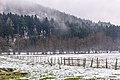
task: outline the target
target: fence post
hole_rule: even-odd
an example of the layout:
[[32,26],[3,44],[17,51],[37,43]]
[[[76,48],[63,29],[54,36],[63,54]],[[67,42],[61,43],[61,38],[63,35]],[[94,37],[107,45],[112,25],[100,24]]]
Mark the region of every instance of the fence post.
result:
[[52,67],[53,64],[53,58],[50,59],[51,65]]
[[66,65],[65,58],[64,56],[64,65]]
[[97,68],[99,68],[99,59],[97,57]]
[[[49,57],[47,59],[47,63],[50,64]],[[40,59],[41,63],[42,61],[41,60],[41,56]]]
[[115,66],[115,70],[117,70],[117,65],[118,59],[116,59]]
[[108,63],[106,58],[106,68],[108,68]]
[[73,58],[74,57],[71,58],[72,62],[72,67],[74,65]]
[[81,66],[79,64],[79,58],[77,58],[77,66]]
[[54,63],[52,64],[56,64],[56,58],[54,58]]
[[41,57],[40,58],[40,62],[42,62]]
[[83,66],[85,69],[86,63],[86,59],[87,58],[83,59]]
[[57,62],[60,66],[60,61],[58,56]]
[[93,58],[92,58],[90,67],[93,67]]
[[70,56],[68,59],[68,64],[70,67]]
[[58,61],[59,69],[61,69],[60,62],[60,60],[58,56]]
[[62,66],[62,61],[63,61],[61,56],[61,64]]

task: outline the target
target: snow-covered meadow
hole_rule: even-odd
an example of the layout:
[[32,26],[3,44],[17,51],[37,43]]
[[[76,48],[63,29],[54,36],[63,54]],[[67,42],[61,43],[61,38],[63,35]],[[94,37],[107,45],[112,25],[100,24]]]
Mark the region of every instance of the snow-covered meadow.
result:
[[[30,80],[48,80],[46,79],[55,80],[81,80],[79,79],[86,80],[119,80],[120,78],[120,71],[119,67],[120,59],[120,54],[73,54],[68,54],[66,55],[12,55],[0,56],[0,67],[9,68],[15,68],[19,71],[29,72],[28,73],[30,74],[28,78]],[[55,58],[57,61],[57,58],[61,58],[62,57],[79,57],[80,59],[84,59],[85,57],[88,61],[92,59],[94,59],[95,60],[93,66],[93,68],[89,67],[89,62],[86,63],[87,66],[86,67],[80,66],[74,66],[60,65],[56,63],[57,64],[52,65],[52,66],[47,63],[46,59],[49,58]],[[107,69],[103,67],[98,68],[94,67],[96,66],[96,59],[97,57],[100,61],[100,66],[103,65],[104,67],[106,58],[107,58],[108,62],[108,66],[109,66]],[[114,70],[114,64],[116,60],[117,57],[118,61],[118,66],[117,64],[118,70]]]

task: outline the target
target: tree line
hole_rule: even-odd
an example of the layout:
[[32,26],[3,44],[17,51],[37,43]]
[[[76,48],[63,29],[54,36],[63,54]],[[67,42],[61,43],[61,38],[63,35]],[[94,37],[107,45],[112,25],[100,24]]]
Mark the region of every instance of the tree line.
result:
[[93,26],[90,25],[90,24],[82,22],[81,24],[77,22],[78,23],[75,23],[65,22],[65,26],[67,27],[67,30],[63,30],[58,27],[61,27],[58,22],[54,21],[54,19],[49,19],[46,17],[42,19],[39,18],[35,15],[31,16],[27,15],[20,15],[9,13],[7,14],[3,13],[1,14],[0,15],[0,51],[8,51],[11,49],[14,51],[39,51],[43,52],[52,51],[52,52],[59,51],[75,51],[88,50],[86,51],[93,50],[119,50],[120,48],[120,27],[110,24],[108,27],[107,25],[105,26],[97,24]]

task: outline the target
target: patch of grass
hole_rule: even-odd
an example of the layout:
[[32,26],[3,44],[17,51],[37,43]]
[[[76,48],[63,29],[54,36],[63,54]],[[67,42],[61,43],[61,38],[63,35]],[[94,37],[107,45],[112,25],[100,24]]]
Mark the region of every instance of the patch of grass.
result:
[[80,80],[80,78],[78,77],[74,77],[76,78],[67,78],[63,80]]
[[55,80],[57,78],[53,77],[45,77],[43,78],[39,79],[41,80]]
[[120,80],[118,79],[108,79],[111,80]]
[[95,78],[89,77],[83,77],[82,80],[100,80]]
[[111,78],[118,78],[114,75],[110,75],[112,76],[108,76]]
[[81,79],[79,80],[83,79],[84,76],[77,76],[75,77]]
[[98,80],[94,78],[90,78],[92,79],[84,79],[87,80]]
[[40,76],[40,80],[56,80],[56,78],[53,74],[49,74],[45,73],[44,74]]
[[15,72],[0,72],[0,80],[20,80],[20,78],[24,78],[28,76],[28,73]]
[[22,79],[27,80],[27,78],[25,77],[17,76],[13,76],[15,77],[11,77],[2,79],[3,80],[24,80]]
[[105,80],[105,78],[98,78],[95,80]]
[[118,76],[113,75],[109,76],[110,79],[108,80],[118,80],[117,77]]
[[11,68],[0,68],[0,72],[12,72],[17,69]]

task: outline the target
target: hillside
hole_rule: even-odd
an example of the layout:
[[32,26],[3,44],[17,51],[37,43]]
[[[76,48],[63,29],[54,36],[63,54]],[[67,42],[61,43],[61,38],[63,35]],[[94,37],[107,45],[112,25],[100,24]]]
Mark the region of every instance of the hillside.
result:
[[2,8],[0,11],[0,12],[9,13],[11,12],[14,13],[21,15],[36,15],[41,19],[47,17],[49,19],[53,18],[55,21],[59,23],[60,27],[60,29],[67,29],[67,26],[66,28],[65,24],[67,21],[71,23],[77,23],[81,26],[83,25],[81,24],[86,24],[90,26],[88,27],[95,27],[95,25],[100,25],[102,24],[104,26],[110,26],[110,23],[100,22],[98,24],[93,22],[92,21],[79,18],[76,17],[72,15],[67,14],[63,12],[57,11],[59,10],[52,9],[45,7],[41,6],[40,4],[34,3],[30,1],[28,1],[20,0],[19,6],[17,2],[19,2],[19,0],[14,0],[14,4],[13,2],[12,4],[13,0],[11,1],[12,0],[6,1],[8,0],[3,0],[0,2],[5,3],[1,6]]
[[75,16],[64,13],[57,10],[52,9],[44,7],[36,3],[21,1],[22,2],[18,5],[16,0],[14,0],[14,3],[10,2],[12,1],[1,0],[0,4],[0,13],[1,11],[0,18],[0,43],[1,51],[9,51],[7,50],[12,49],[15,51],[19,51],[17,50],[24,51],[43,51],[41,52],[50,51],[71,51],[90,50],[119,50],[120,48],[119,44],[120,34],[120,27],[109,23],[101,22],[95,23],[89,20],[85,20],[80,18],[75,17]]

